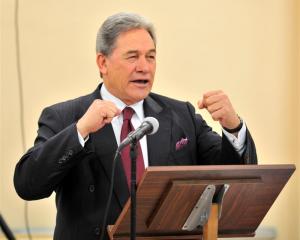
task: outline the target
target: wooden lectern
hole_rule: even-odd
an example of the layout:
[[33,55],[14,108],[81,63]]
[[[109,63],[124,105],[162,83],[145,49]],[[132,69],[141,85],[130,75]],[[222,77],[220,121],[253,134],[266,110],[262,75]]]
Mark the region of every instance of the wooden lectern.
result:
[[[137,190],[137,218],[136,233],[137,239],[199,239],[212,240],[218,237],[245,237],[254,236],[257,228],[294,171],[295,165],[221,165],[217,166],[181,166],[151,167],[147,168]],[[130,201],[129,199],[114,226],[108,226],[108,232],[111,240],[124,240],[130,238]]]

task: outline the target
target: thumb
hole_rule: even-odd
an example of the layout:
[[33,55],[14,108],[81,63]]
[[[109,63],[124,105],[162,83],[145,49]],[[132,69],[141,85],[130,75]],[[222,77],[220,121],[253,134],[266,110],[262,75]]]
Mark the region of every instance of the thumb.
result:
[[198,108],[201,109],[205,108],[203,101],[204,100],[199,100],[197,104],[198,104]]
[[120,115],[122,112],[120,109],[117,109],[117,111],[115,115],[116,116]]

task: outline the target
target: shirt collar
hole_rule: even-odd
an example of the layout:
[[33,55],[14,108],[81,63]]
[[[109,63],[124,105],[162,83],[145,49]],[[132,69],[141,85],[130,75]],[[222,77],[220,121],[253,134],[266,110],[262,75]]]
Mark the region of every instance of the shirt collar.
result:
[[121,100],[110,93],[105,86],[105,84],[103,83],[100,90],[100,93],[103,100],[107,100],[112,102],[122,111],[125,107],[129,107],[133,108],[137,116],[141,122],[144,120],[144,114],[143,105],[144,99],[138,102],[131,105],[127,105]]

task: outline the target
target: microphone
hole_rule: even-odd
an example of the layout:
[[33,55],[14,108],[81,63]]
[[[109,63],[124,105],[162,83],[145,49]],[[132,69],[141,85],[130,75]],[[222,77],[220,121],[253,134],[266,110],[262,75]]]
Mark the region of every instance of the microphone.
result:
[[120,151],[126,146],[132,142],[135,141],[137,141],[146,135],[151,135],[157,132],[157,131],[159,127],[159,123],[157,119],[153,117],[146,117],[140,126],[135,130],[129,133],[127,137],[121,142],[118,148],[118,151]]

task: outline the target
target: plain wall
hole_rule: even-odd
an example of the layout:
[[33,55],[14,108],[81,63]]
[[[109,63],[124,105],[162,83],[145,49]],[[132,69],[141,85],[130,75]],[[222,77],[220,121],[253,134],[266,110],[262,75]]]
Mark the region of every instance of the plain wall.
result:
[[[299,65],[300,53],[300,17],[299,0],[246,0],[238,1],[230,0],[220,1],[216,0],[164,1],[102,1],[98,0],[82,1],[67,0],[57,1],[43,0],[20,1],[19,17],[21,65],[24,101],[24,120],[26,147],[31,147],[36,135],[38,117],[45,106],[89,93],[95,89],[100,80],[95,61],[95,38],[98,28],[106,17],[120,11],[136,12],[146,16],[155,24],[158,38],[157,72],[153,91],[172,97],[188,101],[196,106],[197,101],[207,90],[222,89],[228,93],[238,113],[246,122],[256,143],[260,164],[295,164],[300,168],[300,130],[299,126],[300,114],[300,69]],[[0,99],[1,103],[0,132],[0,211],[13,229],[18,230],[24,229],[24,203],[16,194],[12,182],[15,165],[23,153],[21,138],[20,105],[20,97],[16,66],[16,52],[14,22],[14,0],[1,0],[1,84]],[[262,227],[276,228],[278,239],[300,239],[299,223],[300,177],[297,170],[274,204],[262,223]],[[30,225],[34,230],[52,229],[55,222],[55,213],[54,196],[50,198],[29,203],[29,217]],[[219,125],[213,121],[205,111],[199,111],[216,131],[220,131]]]

